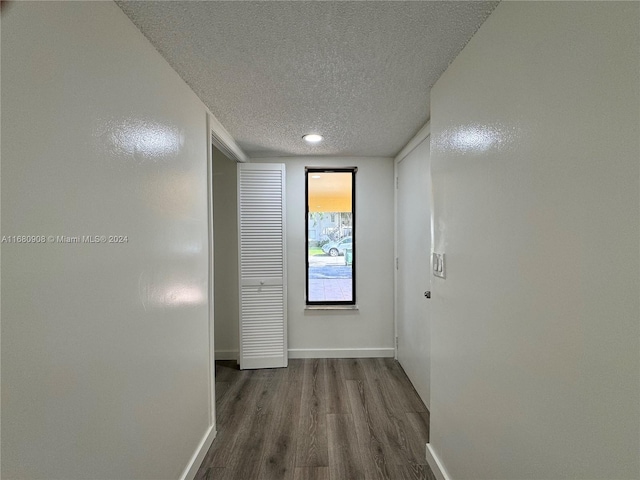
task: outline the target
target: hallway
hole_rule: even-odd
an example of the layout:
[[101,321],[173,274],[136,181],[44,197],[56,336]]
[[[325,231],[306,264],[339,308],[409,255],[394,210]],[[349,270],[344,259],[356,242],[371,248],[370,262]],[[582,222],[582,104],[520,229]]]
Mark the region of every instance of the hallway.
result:
[[[640,27],[640,0],[609,2],[382,1],[257,2],[107,0],[71,2],[1,1],[1,285],[1,479],[127,480],[432,478],[456,480],[535,479],[640,479]],[[309,204],[309,172],[333,172],[352,171],[351,224],[336,219],[313,229],[308,220],[314,209],[345,214],[338,195]],[[353,258],[331,257],[320,246],[328,232],[352,237]],[[258,364],[276,359],[287,368],[247,372],[214,360],[242,358]],[[280,175],[255,174],[242,198],[241,171],[280,171]],[[241,269],[243,253],[262,267]],[[323,137],[319,144],[305,141],[309,133]]]
[[426,463],[424,451],[428,436],[429,414],[397,362],[389,358],[373,359],[290,359],[288,368],[264,370],[238,370],[234,361],[216,362],[216,379],[218,434],[196,476],[196,480],[283,479],[353,480],[362,479],[434,479]]

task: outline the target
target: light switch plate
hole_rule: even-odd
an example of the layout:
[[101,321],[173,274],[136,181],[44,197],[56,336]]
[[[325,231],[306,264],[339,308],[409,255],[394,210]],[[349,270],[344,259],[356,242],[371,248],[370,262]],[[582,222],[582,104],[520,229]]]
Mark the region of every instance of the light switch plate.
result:
[[435,253],[434,251],[432,260],[433,262],[433,275],[441,278],[445,278],[445,253]]

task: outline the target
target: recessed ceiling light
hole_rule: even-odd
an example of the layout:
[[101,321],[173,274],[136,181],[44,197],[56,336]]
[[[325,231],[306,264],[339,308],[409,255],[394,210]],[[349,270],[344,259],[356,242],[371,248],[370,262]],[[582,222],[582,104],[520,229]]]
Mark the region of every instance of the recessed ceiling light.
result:
[[319,179],[322,177],[319,175],[312,175],[311,178],[314,179]]
[[324,138],[320,135],[316,134],[307,134],[302,137],[306,142],[314,144],[321,142]]

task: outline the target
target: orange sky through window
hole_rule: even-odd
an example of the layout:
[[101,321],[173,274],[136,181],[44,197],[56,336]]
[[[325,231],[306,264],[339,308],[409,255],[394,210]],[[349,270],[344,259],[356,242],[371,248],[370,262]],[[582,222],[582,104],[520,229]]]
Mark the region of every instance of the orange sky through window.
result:
[[352,172],[309,172],[308,185],[309,207],[309,212],[352,212]]

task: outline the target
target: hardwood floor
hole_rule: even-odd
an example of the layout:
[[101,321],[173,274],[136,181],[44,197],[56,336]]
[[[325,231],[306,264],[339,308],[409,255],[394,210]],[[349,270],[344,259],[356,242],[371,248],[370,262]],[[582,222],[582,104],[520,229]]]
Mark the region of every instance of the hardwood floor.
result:
[[197,480],[436,480],[425,461],[425,445],[428,440],[429,414],[399,364],[393,359],[291,359],[286,369],[239,370],[235,362],[216,362],[216,383],[217,435],[196,476]]

